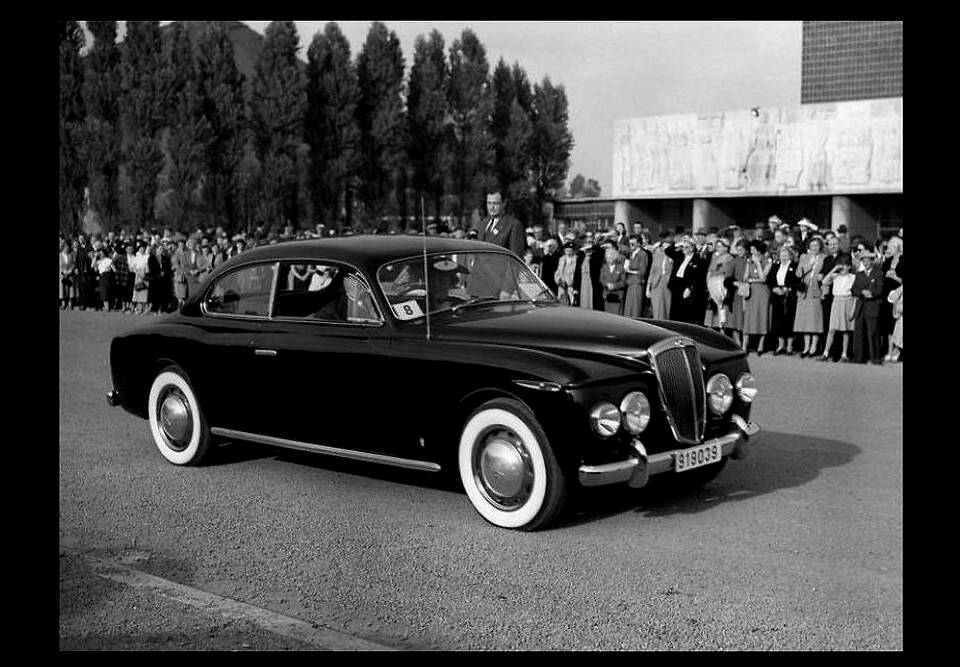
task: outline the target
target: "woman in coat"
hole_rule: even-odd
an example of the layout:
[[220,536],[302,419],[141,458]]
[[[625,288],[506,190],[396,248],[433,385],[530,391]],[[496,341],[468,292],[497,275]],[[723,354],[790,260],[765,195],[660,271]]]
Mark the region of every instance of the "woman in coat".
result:
[[800,284],[797,275],[797,264],[793,250],[789,247],[785,246],[780,248],[778,260],[772,264],[767,279],[767,283],[771,290],[771,315],[770,332],[778,338],[778,346],[773,355],[792,354],[791,346],[797,299],[797,290]]
[[600,279],[603,289],[604,311],[623,315],[623,306],[626,284],[626,275],[623,265],[623,257],[613,244],[608,244],[605,248],[605,263],[601,269]]
[[800,280],[796,311],[793,326],[793,332],[804,335],[804,348],[800,356],[803,358],[814,355],[819,342],[819,337],[823,329],[823,313],[821,301],[823,293],[821,283],[823,279],[821,272],[824,256],[821,237],[813,237],[809,239],[807,251],[801,256],[795,273]]
[[745,279],[749,254],[749,241],[741,237],[732,242],[731,249],[733,260],[729,269],[730,273],[725,282],[728,292],[730,314],[727,324],[733,339],[740,345],[742,340],[744,305],[744,299],[741,293],[741,285],[748,286]]
[[624,266],[626,273],[626,282],[627,286],[625,297],[624,316],[637,318],[642,317],[646,275],[649,267],[649,262],[646,252],[642,246],[638,236],[632,235],[629,239],[628,256]]
[[746,264],[746,269],[743,282],[749,285],[750,294],[744,300],[743,334],[742,349],[747,352],[751,335],[760,335],[756,350],[759,357],[765,352],[765,340],[769,331],[770,309],[770,289],[766,282],[771,265],[766,253],[766,244],[761,241],[752,241],[749,245],[750,256]]
[[652,319],[669,320],[671,307],[671,293],[668,288],[669,279],[673,272],[672,245],[669,241],[669,232],[663,231],[661,235],[661,240],[652,253],[650,272],[646,288],[646,293],[651,305]]

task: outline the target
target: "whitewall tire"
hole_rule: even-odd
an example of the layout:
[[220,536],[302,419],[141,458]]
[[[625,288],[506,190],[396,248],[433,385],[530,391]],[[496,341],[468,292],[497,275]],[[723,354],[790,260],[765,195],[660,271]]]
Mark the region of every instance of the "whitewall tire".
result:
[[195,393],[184,371],[177,366],[168,366],[156,376],[150,390],[148,408],[148,419],[155,444],[164,458],[171,463],[178,465],[195,465],[200,463],[211,449],[211,436]]
[[481,406],[470,416],[463,428],[458,449],[458,465],[462,483],[469,499],[480,515],[489,522],[499,527],[524,530],[531,530],[542,527],[554,520],[561,510],[566,493],[564,476],[544,432],[529,409],[520,402],[509,399],[496,399]]

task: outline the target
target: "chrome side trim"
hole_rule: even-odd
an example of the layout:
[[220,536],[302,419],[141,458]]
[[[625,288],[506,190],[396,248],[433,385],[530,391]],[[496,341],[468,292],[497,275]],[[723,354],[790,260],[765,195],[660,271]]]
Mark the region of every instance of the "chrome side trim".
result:
[[212,426],[211,433],[218,436],[232,438],[291,449],[330,455],[345,458],[394,466],[404,468],[430,472],[437,472],[441,471],[441,466],[432,462],[422,461],[360,451],[350,450],[270,436],[250,433]]
[[561,391],[563,387],[559,384],[554,382],[525,380],[513,380],[513,383],[519,386],[540,391],[557,392]]

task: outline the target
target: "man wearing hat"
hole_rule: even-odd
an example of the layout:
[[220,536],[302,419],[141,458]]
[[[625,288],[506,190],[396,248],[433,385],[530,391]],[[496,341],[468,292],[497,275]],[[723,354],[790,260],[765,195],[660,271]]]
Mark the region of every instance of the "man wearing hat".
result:
[[526,247],[526,239],[524,228],[517,219],[504,213],[504,203],[502,194],[498,187],[487,192],[486,201],[488,216],[483,222],[482,229],[479,234],[478,240],[493,243],[511,250],[514,254],[521,258]]
[[858,298],[854,312],[853,357],[856,362],[865,363],[869,360],[871,364],[882,365],[879,324],[883,283],[883,271],[876,259],[876,253],[870,249],[866,249],[858,256],[864,267],[857,272],[851,290],[852,295]]

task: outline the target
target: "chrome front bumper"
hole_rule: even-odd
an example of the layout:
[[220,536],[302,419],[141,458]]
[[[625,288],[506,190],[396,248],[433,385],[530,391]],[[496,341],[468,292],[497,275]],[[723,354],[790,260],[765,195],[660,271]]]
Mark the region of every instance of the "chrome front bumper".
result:
[[[579,481],[582,486],[596,486],[628,482],[630,487],[638,488],[644,486],[652,475],[663,473],[674,469],[674,458],[676,450],[651,455],[647,454],[642,442],[638,439],[634,439],[632,445],[634,453],[625,460],[601,465],[582,465],[579,469]],[[761,428],[757,423],[746,421],[738,415],[733,415],[732,420],[735,427],[731,432],[723,436],[706,441],[701,444],[717,444],[721,446],[722,456],[729,456],[735,459],[743,459],[748,455],[751,448],[760,438]]]

